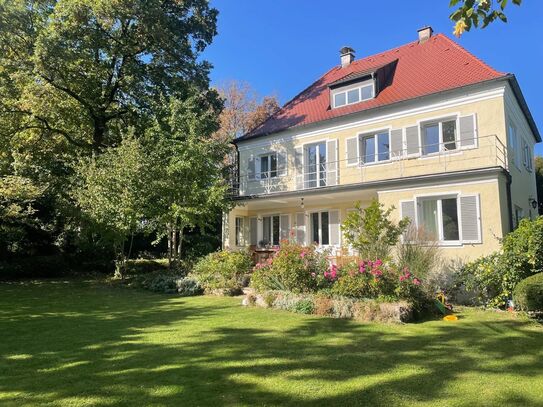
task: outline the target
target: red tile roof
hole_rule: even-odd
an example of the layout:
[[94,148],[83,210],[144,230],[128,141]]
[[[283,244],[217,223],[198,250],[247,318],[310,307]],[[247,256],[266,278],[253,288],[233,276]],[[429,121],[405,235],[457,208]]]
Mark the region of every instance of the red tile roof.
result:
[[[424,43],[415,41],[391,50],[355,61],[345,68],[338,66],[331,69],[315,82],[283,106],[280,110],[261,125],[246,135],[242,139],[273,133],[287,129],[306,125],[362,111],[481,82],[508,76],[493,69],[456,43],[442,34],[437,34]],[[355,77],[361,72],[370,72],[396,60],[397,64],[390,84],[380,91],[374,99],[334,109],[330,107],[329,85],[350,76]]]

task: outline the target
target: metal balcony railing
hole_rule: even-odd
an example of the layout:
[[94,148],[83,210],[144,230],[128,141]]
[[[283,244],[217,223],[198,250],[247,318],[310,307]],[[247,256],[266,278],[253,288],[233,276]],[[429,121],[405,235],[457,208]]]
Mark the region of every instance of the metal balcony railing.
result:
[[[491,135],[474,139],[475,146],[467,148],[451,148],[458,147],[458,142],[454,143],[448,142],[422,146],[418,153],[409,155],[406,148],[395,153],[384,153],[367,157],[373,159],[369,162],[364,162],[364,157],[360,157],[358,162],[352,163],[346,159],[314,165],[308,165],[297,168],[291,165],[287,168],[286,175],[269,177],[269,173],[250,178],[247,172],[241,169],[230,181],[232,195],[239,197],[255,195],[265,195],[289,191],[303,190],[389,179],[474,169],[496,166],[508,169],[507,149],[500,139],[495,135]],[[425,155],[424,151],[433,151]]]

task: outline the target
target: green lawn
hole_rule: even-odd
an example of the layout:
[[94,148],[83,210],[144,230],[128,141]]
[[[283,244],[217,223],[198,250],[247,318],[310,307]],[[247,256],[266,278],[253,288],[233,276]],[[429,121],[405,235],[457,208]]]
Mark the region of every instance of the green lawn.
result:
[[0,405],[99,405],[147,406],[152,405],[280,405],[457,406],[543,406],[543,326],[504,314],[467,310],[456,324],[437,321],[399,326],[372,324],[305,316],[279,311],[241,307],[239,298],[196,297],[182,298],[82,282],[45,282],[29,284],[0,284]]

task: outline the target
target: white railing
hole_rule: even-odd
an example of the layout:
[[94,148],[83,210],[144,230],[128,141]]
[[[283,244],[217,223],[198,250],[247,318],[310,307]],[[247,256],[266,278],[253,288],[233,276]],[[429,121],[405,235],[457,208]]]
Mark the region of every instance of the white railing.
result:
[[421,149],[417,154],[409,155],[407,149],[381,156],[381,160],[368,163],[363,163],[363,157],[353,164],[344,159],[324,164],[308,166],[298,168],[291,166],[287,168],[286,175],[273,177],[250,177],[246,171],[240,171],[239,175],[231,183],[233,196],[245,196],[277,193],[281,192],[319,188],[340,185],[344,185],[389,179],[475,169],[496,166],[508,169],[507,149],[498,136],[492,135],[474,139],[475,147],[450,149],[451,142],[423,146],[426,151],[433,150],[438,151],[424,155]]

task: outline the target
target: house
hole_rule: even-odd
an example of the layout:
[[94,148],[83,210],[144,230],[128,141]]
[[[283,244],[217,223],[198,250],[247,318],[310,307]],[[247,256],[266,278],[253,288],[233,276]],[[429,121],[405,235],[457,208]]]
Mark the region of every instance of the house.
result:
[[512,230],[523,217],[533,218],[537,213],[535,174],[533,169],[534,147],[541,137],[514,75],[497,71],[442,34],[434,35],[430,26],[418,31],[418,40],[378,54],[355,60],[354,50],[348,47],[341,48],[340,64],[332,68],[256,129],[236,140],[238,171],[234,193],[237,206],[223,217],[223,247],[231,249],[269,244],[275,245],[290,235],[303,244],[313,243],[334,249],[346,246],[339,226],[358,200],[365,206],[375,198],[387,207],[394,206],[393,216],[397,220],[407,216],[417,228],[425,228],[442,247],[446,256],[473,259],[499,248],[499,239]]

